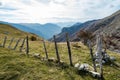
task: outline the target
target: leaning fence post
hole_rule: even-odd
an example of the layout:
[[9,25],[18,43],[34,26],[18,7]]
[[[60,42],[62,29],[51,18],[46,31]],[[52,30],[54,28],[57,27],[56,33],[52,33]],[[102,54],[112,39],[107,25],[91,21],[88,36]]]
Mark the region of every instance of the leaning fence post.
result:
[[7,36],[4,37],[3,47],[5,47],[6,42],[7,38]]
[[90,50],[90,54],[92,59],[94,70],[96,73],[97,71],[95,61],[94,57],[93,56],[93,51],[91,47]]
[[90,53],[92,60],[94,71],[97,72],[95,61],[95,59],[93,55],[93,50],[92,49],[91,42],[92,41],[88,40],[88,43],[89,47],[88,45],[90,52]]
[[20,47],[20,51],[21,53],[25,42],[25,38],[24,38]]
[[26,53],[29,58],[29,47],[28,36],[26,38]]
[[68,50],[69,58],[70,62],[70,66],[73,66],[72,59],[71,51],[70,44],[69,40],[68,33],[66,33],[66,38]]
[[18,39],[15,46],[14,47],[13,49],[14,51],[17,47],[21,39]]
[[46,45],[44,40],[43,39],[43,44],[46,56],[46,59],[48,59],[48,55]]
[[57,59],[60,64],[60,59],[59,55],[58,50],[56,39],[56,38],[55,34],[53,37],[54,39],[55,47]]
[[102,62],[102,58],[101,56],[100,65],[100,70],[101,80],[103,80],[103,67]]
[[10,49],[11,47],[12,42],[13,44],[14,39],[15,38],[12,38],[9,44],[8,48]]

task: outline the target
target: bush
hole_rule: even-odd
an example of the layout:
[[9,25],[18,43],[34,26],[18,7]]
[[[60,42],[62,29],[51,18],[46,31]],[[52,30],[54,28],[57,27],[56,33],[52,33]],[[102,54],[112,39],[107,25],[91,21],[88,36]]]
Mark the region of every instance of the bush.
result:
[[88,40],[92,41],[94,39],[95,35],[93,35],[93,33],[89,31],[81,30],[80,30],[77,35],[81,40],[84,44],[84,45],[88,45]]
[[32,41],[36,41],[37,39],[37,37],[33,36],[31,36],[30,39]]

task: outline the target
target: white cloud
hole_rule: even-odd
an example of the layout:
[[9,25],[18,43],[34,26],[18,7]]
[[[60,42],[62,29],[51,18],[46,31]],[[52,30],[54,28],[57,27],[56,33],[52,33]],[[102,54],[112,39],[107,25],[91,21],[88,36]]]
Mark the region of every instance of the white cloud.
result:
[[[49,22],[53,22],[76,21],[81,21],[79,22],[85,21],[91,19],[95,19],[102,18],[106,16],[108,16],[117,10],[119,10],[120,8],[120,0],[0,0],[0,2],[2,5],[0,7],[0,17],[3,17],[0,20],[12,22],[37,22],[42,23]],[[14,9],[16,10],[2,10],[5,9],[10,9],[8,8]],[[4,16],[7,15],[9,16]]]

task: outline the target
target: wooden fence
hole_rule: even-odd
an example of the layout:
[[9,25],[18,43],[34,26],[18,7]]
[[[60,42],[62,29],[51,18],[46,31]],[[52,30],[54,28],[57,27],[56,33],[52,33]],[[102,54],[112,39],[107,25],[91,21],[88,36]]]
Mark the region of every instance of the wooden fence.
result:
[[[8,44],[6,45],[7,40],[8,40],[7,36],[5,36],[3,40],[4,41],[2,41],[0,46],[4,48],[8,48],[12,50],[16,50],[17,48],[20,52],[24,51],[22,50],[25,49],[25,52],[28,57],[29,57],[29,53],[30,52],[29,49],[30,51],[29,47],[30,49],[29,44],[29,39],[27,35],[26,37],[22,39],[20,38],[15,38],[17,39],[13,38],[10,39]],[[73,66],[72,55],[71,48],[70,44],[69,37],[68,33],[66,33],[66,39],[67,47],[68,51],[69,61],[70,66]],[[61,63],[60,57],[59,53],[58,46],[56,39],[56,38],[55,34],[53,37],[54,41],[55,51],[58,64],[59,63]],[[45,41],[43,40],[42,39],[43,45],[43,46],[45,54],[47,61],[49,58],[48,53]],[[91,46],[90,48],[90,54],[92,59],[94,71],[97,72],[96,67],[95,61],[93,57],[93,54]],[[101,71],[103,75],[102,68],[101,70]],[[11,45],[14,43],[14,46]],[[19,46],[21,47],[18,47]]]
[[[9,39],[8,38],[6,35],[1,42],[0,47],[7,48],[13,50],[17,50],[17,47],[19,51],[22,52],[23,50],[24,49],[27,56],[29,56],[29,49],[28,36],[23,39],[19,38],[15,38],[17,39],[13,38]],[[21,45],[20,43],[21,41]],[[25,44],[26,42],[26,46]],[[25,46],[25,50],[24,48]],[[7,45],[7,43],[8,43],[8,44]]]
[[[9,39],[6,35],[1,42],[1,45],[0,46],[4,48],[7,48],[13,50],[17,50],[21,52],[23,51],[23,48],[25,52],[28,57],[29,57],[29,51],[30,53],[29,48],[29,40],[27,35],[25,38],[21,39],[22,38],[14,38],[14,37]],[[70,44],[69,37],[67,33],[66,34],[66,40],[68,51],[69,58],[70,66],[73,66],[72,57],[71,49]],[[57,62],[60,63],[61,59],[60,61],[59,49],[58,51],[58,45],[56,40],[56,36],[55,35],[53,36],[54,42],[55,50]],[[44,51],[46,56],[46,59],[49,59],[48,52],[47,51],[46,44],[44,40],[42,40],[43,44]]]

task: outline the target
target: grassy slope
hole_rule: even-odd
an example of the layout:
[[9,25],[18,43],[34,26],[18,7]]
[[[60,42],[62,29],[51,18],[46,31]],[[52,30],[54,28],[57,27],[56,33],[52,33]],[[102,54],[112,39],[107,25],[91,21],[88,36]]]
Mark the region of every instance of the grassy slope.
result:
[[[65,67],[59,66],[55,63],[51,62],[49,63],[46,61],[42,61],[39,59],[33,58],[33,57],[31,54],[29,58],[26,57],[26,55],[22,54],[19,52],[6,49],[0,48],[0,80],[95,80],[90,76],[88,76],[78,75],[75,69],[71,67],[68,66],[69,64],[67,49],[67,47],[65,43],[59,43],[58,45],[59,49],[60,57],[62,61],[64,61],[66,66]],[[78,44],[82,47],[81,48],[77,48],[73,47],[74,43],[72,43],[72,55],[74,65],[77,62],[83,63],[85,62],[91,64],[91,60],[90,56],[89,51],[86,47],[81,44]],[[120,68],[114,67],[116,66],[111,66],[105,65],[104,68],[104,72],[105,80],[119,80],[120,76]],[[41,56],[44,57],[44,52],[42,43],[40,41],[36,41],[32,42],[31,40],[30,45],[30,54],[36,53],[40,53]],[[47,42],[47,47],[49,55],[49,57],[53,57],[56,58],[55,54],[54,45],[53,43]],[[120,58],[119,60],[120,54],[116,54],[112,52],[108,51],[109,55],[115,56],[117,59],[116,63],[120,63]]]
[[[43,58],[45,54],[44,53],[43,45],[41,41],[30,41],[30,54],[31,54],[29,58],[26,57],[25,53],[22,53],[18,52],[19,48],[18,46],[16,51],[10,50],[3,48],[0,47],[0,80],[92,80],[94,79],[90,77],[92,76],[86,76],[78,75],[75,69],[71,67],[69,67],[69,60],[68,56],[66,43],[59,43],[58,46],[61,60],[65,62],[65,67],[61,66],[58,66],[58,64],[52,62],[48,63],[47,61],[42,61],[33,57],[32,54],[36,53],[40,53],[40,54]],[[73,47],[74,42],[73,44],[72,42],[72,54],[73,62],[74,64],[78,62],[83,63],[88,63],[92,65],[90,56],[89,51],[86,47],[81,44],[78,44],[82,47],[78,48]],[[18,38],[22,37],[22,38],[26,36],[27,35],[29,35],[29,37],[34,34],[30,34],[19,30],[8,25],[0,24],[0,34],[2,39],[5,36],[9,36],[9,39],[8,38],[7,40],[6,47],[8,46],[9,42],[9,40],[12,37]],[[120,77],[120,69],[114,66],[111,67],[106,65],[104,68],[105,79],[108,80],[118,80]],[[54,44],[49,42],[46,42],[49,57],[53,57],[56,58],[54,46]],[[109,52],[109,54],[116,57],[117,59],[116,63],[117,62],[120,63],[120,58],[119,60],[120,55],[118,54],[114,54],[113,52]],[[14,46],[15,42],[14,44],[11,46]],[[5,33],[7,32],[8,34]],[[2,41],[1,39],[0,42]]]
[[18,29],[6,24],[1,24],[0,22],[0,35],[1,37],[6,36],[18,38],[16,37],[21,38],[23,38],[27,36],[28,34],[29,36],[29,37],[34,35],[34,36],[38,37],[34,34],[29,33],[19,30]]

